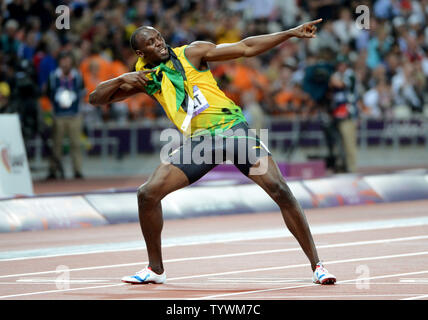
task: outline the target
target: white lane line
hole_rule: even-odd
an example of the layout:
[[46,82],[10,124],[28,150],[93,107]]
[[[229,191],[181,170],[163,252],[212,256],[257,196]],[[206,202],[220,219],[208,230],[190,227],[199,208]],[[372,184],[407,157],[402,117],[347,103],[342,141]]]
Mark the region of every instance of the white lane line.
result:
[[[219,259],[255,255],[301,251],[300,246],[295,248],[279,249],[244,252],[228,254],[215,255],[180,258],[164,260],[164,263],[185,262],[198,260]],[[427,239],[428,235],[417,236],[385,239],[361,241],[342,243],[317,246],[318,249],[323,249],[343,247],[388,243],[407,241],[411,241],[423,239]],[[68,272],[75,271],[85,271],[112,268],[117,268],[133,266],[148,265],[148,261],[141,262],[109,265],[89,267],[73,268],[67,269]],[[4,275],[0,276],[0,279],[5,278],[27,276],[41,275],[53,273],[61,273],[56,270],[49,270],[49,271]]]
[[[186,276],[171,278],[168,279],[168,283],[170,281],[206,277],[211,277],[220,275],[244,273],[262,271],[297,268],[300,267],[308,267],[310,264],[295,264],[297,265],[292,265],[277,267],[250,269],[207,274]],[[26,293],[2,296],[0,296],[0,299],[13,298],[33,295],[55,293],[82,290],[106,288],[127,285],[124,283],[108,285],[68,289],[63,289],[44,291]],[[375,257],[366,257],[342,260],[331,261],[327,264],[334,264],[361,261],[367,261],[398,258],[422,255],[427,255],[428,251],[424,252],[419,252],[404,254]],[[265,292],[312,286],[318,286],[315,284],[308,284],[299,286],[268,289],[249,291],[235,293],[214,295],[204,297],[192,298],[186,299],[189,300],[210,299],[218,297],[241,295],[245,294]],[[370,279],[384,278],[388,277],[413,275],[417,274],[428,273],[428,270],[424,271],[414,272],[408,273],[404,273],[393,275],[372,277],[364,279],[359,278],[355,279],[342,281],[342,282],[359,281]]]
[[[256,293],[275,291],[291,289],[296,288],[300,288],[312,286],[319,286],[316,284],[308,284],[302,285],[289,287],[285,287],[265,289],[224,294],[220,294],[201,297],[195,298],[190,298],[186,300],[212,299],[221,297],[234,296]],[[409,256],[420,255],[424,255],[428,254],[428,252],[421,252],[418,253],[398,255],[378,257],[362,258],[343,260],[332,261],[326,262],[330,265],[333,264],[350,262],[361,261],[377,260],[382,259],[386,259]],[[367,280],[384,278],[417,274],[428,273],[428,270],[415,272],[379,276],[364,278],[359,278],[341,281],[338,281],[337,284],[355,281],[362,281]],[[247,270],[239,272],[232,272],[234,273],[238,273],[260,271],[268,271],[266,269],[272,270],[272,268],[261,268],[257,270]],[[283,269],[293,266],[287,266],[282,268]],[[281,268],[275,268],[280,270]],[[309,266],[309,264],[306,265]]]
[[112,287],[114,287],[126,285],[125,283],[121,283],[119,284],[114,284],[99,286],[86,287],[78,288],[74,288],[62,289],[54,290],[42,291],[26,293],[9,295],[4,296],[0,296],[0,299],[16,298],[19,297],[35,295],[44,294],[56,293],[63,292],[76,291],[80,290],[97,289]]
[[417,283],[428,284],[428,278],[418,278],[412,279],[407,278],[403,279],[399,279],[400,283],[410,283],[415,284]]
[[[208,285],[217,285],[220,283],[223,285],[231,284],[230,285],[234,286],[235,283],[250,283],[248,284],[255,283],[255,284],[262,283],[269,283],[267,284],[276,283],[280,284],[283,283],[299,283],[303,284],[306,283],[310,283],[313,281],[309,278],[305,279],[300,280],[302,281],[284,281],[280,280],[276,281],[274,280],[258,281],[253,281],[249,280],[245,281],[235,280],[230,281],[224,280],[226,281],[220,280],[210,280],[210,282],[206,283],[203,284]],[[370,286],[377,285],[391,285],[395,286],[404,285],[415,285],[415,283],[397,282],[370,282]],[[184,285],[187,284],[199,284],[203,282],[194,282],[196,283],[190,282],[186,283],[186,282],[180,283]],[[353,283],[346,283],[340,282],[341,285],[356,285]],[[428,283],[417,283],[416,284],[425,285]],[[175,285],[179,284],[176,282],[174,282],[174,286]]]
[[[139,241],[102,244],[96,244],[62,247],[44,248],[38,249],[0,252],[0,262],[45,258],[113,252],[120,252],[140,250],[145,250],[145,246],[143,240]],[[281,228],[222,233],[215,233],[206,235],[188,236],[162,239],[162,248],[167,248],[179,246],[187,246],[240,241],[271,239],[293,237],[285,226]],[[409,218],[381,220],[357,222],[311,226],[311,231],[313,235],[378,230],[394,228],[422,226],[428,225],[428,217],[414,217]]]
[[90,283],[110,283],[113,281],[102,279],[42,279],[32,278],[30,279],[20,279],[16,280],[16,282],[27,283],[36,283],[43,284],[47,283],[48,284],[52,283],[57,284],[78,284],[85,283],[83,284]]
[[424,299],[428,298],[428,294],[424,295],[422,295],[406,298],[401,300],[415,300]]
[[225,280],[219,279],[221,280],[213,279],[208,280],[217,284],[220,283],[222,284],[227,283],[237,284],[240,283],[247,283],[249,284],[254,283],[254,284],[261,283],[271,284],[292,283],[307,283],[310,281],[307,279],[303,279],[305,280],[300,279],[292,280],[277,280],[273,279],[269,280],[250,280],[246,279],[240,280],[242,279],[230,280]]
[[347,283],[355,281],[360,281],[380,279],[395,277],[398,277],[412,275],[416,275],[428,273],[428,270],[424,270],[422,271],[411,272],[405,273],[401,273],[388,275],[372,276],[374,277],[359,278],[347,280],[339,281],[336,283]]

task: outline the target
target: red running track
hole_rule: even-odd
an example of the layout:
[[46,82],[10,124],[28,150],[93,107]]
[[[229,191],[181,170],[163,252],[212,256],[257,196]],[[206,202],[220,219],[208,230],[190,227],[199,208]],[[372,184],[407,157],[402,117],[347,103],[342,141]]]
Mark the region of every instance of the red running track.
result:
[[[338,282],[333,286],[321,286],[310,283],[312,274],[307,260],[296,241],[286,229],[279,213],[246,214],[165,221],[163,236],[165,266],[169,281],[162,285],[132,285],[119,282],[122,276],[133,274],[147,263],[147,256],[144,248],[117,247],[121,244],[140,242],[144,246],[138,223],[67,230],[56,230],[0,234],[0,252],[20,252],[24,250],[47,249],[51,256],[35,257],[30,253],[25,257],[0,260],[0,299],[175,299],[232,299],[236,300],[311,299],[395,299],[428,299],[428,200],[420,201],[308,210],[306,214],[320,255],[329,271],[337,276]],[[78,254],[68,254],[67,246],[85,245]],[[100,246],[104,252],[87,253],[85,248]]]

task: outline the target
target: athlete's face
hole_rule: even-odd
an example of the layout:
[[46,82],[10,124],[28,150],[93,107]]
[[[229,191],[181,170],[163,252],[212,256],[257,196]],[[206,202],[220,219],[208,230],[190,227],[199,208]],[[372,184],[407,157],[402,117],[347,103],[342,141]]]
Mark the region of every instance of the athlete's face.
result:
[[139,41],[139,45],[140,49],[136,50],[136,54],[144,58],[147,63],[157,63],[165,61],[169,59],[169,53],[164,39],[161,35],[158,30],[154,29],[148,29],[144,31],[140,37]]

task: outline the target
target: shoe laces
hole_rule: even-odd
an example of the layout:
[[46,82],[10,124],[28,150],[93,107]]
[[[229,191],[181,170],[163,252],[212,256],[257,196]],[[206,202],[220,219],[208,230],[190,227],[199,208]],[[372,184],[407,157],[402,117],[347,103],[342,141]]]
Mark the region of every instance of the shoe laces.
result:
[[151,269],[146,267],[146,268],[143,269],[137,272],[136,273],[136,274],[140,274],[145,272],[149,270],[151,270]]
[[327,271],[323,265],[322,262],[319,262],[316,266],[316,271],[318,271],[326,273]]

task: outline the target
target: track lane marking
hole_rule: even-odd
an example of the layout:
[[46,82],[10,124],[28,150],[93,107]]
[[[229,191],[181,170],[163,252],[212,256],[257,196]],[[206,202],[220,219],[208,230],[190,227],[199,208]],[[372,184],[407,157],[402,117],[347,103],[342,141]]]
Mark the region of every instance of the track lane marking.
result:
[[403,299],[401,300],[416,300],[428,298],[428,294],[424,295],[415,296]]
[[19,297],[35,295],[42,294],[46,294],[64,292],[93,289],[99,289],[103,288],[121,286],[126,285],[125,283],[121,283],[119,284],[115,284],[99,286],[86,287],[76,288],[61,289],[44,291],[32,292],[28,293],[16,294],[4,296],[0,296],[0,299],[14,298]]
[[[253,272],[273,270],[288,269],[302,267],[307,267],[310,265],[308,264],[300,264],[276,267],[248,269],[207,274],[176,277],[168,279],[168,283],[170,281],[197,278],[223,275],[228,274],[233,274]],[[82,290],[106,288],[126,285],[124,282],[119,284],[114,284],[110,285],[63,289],[44,291],[26,293],[0,296],[0,299],[13,298],[33,295],[55,293]],[[328,264],[335,264],[352,262],[363,261],[369,261],[387,259],[407,257],[411,256],[428,255],[428,251],[420,252],[373,257],[366,257],[331,261],[325,263]],[[206,297],[190,298],[185,300],[189,300],[212,299],[218,297],[239,295],[273,291],[312,286],[319,286],[316,284],[308,284],[299,286],[267,289],[248,291],[235,293],[204,296]],[[359,278],[337,282],[340,283],[360,280],[381,278],[397,276],[413,275],[417,274],[428,273],[428,269],[424,271],[414,272],[383,276],[378,276],[366,278]]]
[[[203,256],[169,259],[164,260],[164,263],[183,262],[199,260],[218,259],[234,257],[254,255],[276,253],[293,252],[302,250],[299,246],[294,248],[265,250],[227,254]],[[393,238],[373,240],[350,242],[317,246],[317,249],[323,249],[343,247],[365,245],[396,242],[417,240],[424,239],[428,239],[428,235],[423,235],[419,236],[413,236],[409,237]],[[76,271],[85,271],[102,269],[126,267],[133,266],[144,265],[148,264],[148,260],[143,262],[140,262],[121,264],[75,268],[68,269],[69,272]],[[50,270],[48,271],[44,271],[28,273],[1,275],[0,279],[14,277],[28,276],[41,275],[53,273],[61,273],[56,270]]]
[[[241,292],[237,292],[224,294],[220,294],[201,297],[195,298],[189,298],[185,300],[199,300],[212,299],[221,297],[225,297],[241,295],[257,293],[284,290],[301,288],[315,286],[320,286],[317,284],[312,284],[314,283],[310,284],[288,287],[290,286],[285,287],[265,289],[256,290]],[[412,272],[406,273],[402,273],[386,275],[370,277],[362,278],[358,278],[340,281],[337,281],[337,285],[344,283],[352,282],[357,281],[369,280],[393,277],[428,273],[428,269],[423,271]],[[331,261],[326,263],[331,264],[344,263],[340,261]],[[365,259],[363,258],[358,261],[371,260],[376,260],[374,259]],[[381,259],[386,257],[378,257]],[[425,254],[428,254],[426,251]]]

